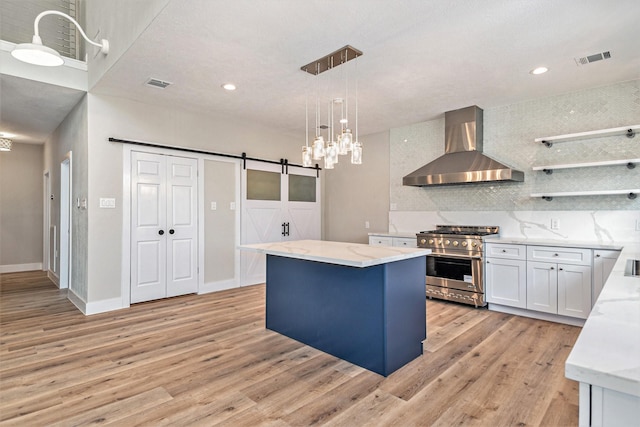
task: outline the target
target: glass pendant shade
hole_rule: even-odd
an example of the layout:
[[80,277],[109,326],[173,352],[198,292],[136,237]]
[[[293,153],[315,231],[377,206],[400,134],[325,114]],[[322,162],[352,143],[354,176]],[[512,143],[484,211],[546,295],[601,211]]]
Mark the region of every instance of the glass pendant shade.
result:
[[324,168],[327,169],[334,169],[334,164],[335,164],[333,160],[334,159],[329,156],[325,156],[324,159]]
[[314,141],[313,146],[313,159],[318,160],[322,158],[325,154],[325,151],[324,140],[322,136],[318,136]]
[[351,152],[353,141],[353,137],[350,129],[346,129],[342,134],[340,138],[340,154],[347,154],[350,150]]
[[334,141],[332,141],[327,144],[327,147],[325,153],[325,158],[329,158],[333,164],[339,163],[338,162],[338,144]]
[[353,144],[351,154],[351,163],[354,164],[362,164],[362,145],[360,142],[356,141]]
[[303,146],[302,149],[302,163],[304,167],[312,167],[313,165],[313,152],[312,147],[307,146]]

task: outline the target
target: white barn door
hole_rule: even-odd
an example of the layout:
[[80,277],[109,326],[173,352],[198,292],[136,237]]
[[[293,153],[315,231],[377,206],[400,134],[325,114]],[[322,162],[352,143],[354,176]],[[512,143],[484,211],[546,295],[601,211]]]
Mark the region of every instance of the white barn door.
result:
[[197,292],[197,160],[148,153],[132,152],[131,197],[131,303],[139,302]]
[[[242,175],[242,215],[241,238],[242,244],[280,242],[278,241],[311,239],[319,240],[321,236],[320,203],[320,184],[315,170],[293,167],[289,167],[289,173],[282,173],[282,165],[247,161],[247,166]],[[241,284],[246,285],[264,283],[266,276],[266,255],[241,250]]]

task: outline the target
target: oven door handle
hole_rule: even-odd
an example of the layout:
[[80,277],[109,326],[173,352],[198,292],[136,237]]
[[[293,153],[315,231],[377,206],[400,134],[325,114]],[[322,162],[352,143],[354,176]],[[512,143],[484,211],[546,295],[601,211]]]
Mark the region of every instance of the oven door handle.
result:
[[434,257],[447,258],[470,259],[477,260],[482,260],[482,256],[468,256],[453,254],[448,254],[432,253],[427,255],[427,257],[432,256]]

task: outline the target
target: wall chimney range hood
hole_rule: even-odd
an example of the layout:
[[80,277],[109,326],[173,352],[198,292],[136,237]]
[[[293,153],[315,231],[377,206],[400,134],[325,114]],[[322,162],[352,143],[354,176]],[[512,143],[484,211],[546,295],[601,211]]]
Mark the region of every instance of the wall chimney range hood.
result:
[[483,154],[483,110],[476,106],[472,106],[445,113],[445,154],[413,172],[403,177],[403,185],[412,186],[427,186],[509,181],[514,182],[524,182],[524,173],[503,164]]

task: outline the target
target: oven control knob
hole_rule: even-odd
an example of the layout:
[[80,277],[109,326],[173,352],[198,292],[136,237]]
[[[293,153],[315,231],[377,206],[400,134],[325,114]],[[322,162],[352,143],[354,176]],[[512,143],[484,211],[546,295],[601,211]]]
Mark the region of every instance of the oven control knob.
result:
[[473,241],[475,242],[472,242],[472,247],[476,247],[477,246],[477,242]]
[[439,239],[437,243],[440,245],[444,242],[443,241],[442,239]]
[[468,245],[468,242],[466,241],[462,241],[461,244],[464,248],[465,247]]
[[445,242],[445,245],[449,245],[451,242],[451,241],[447,239]]
[[422,238],[424,239],[420,239],[420,244],[425,244],[426,243],[426,239]]
[[429,239],[428,242],[429,244],[433,244],[434,242],[434,240],[433,239]]
[[453,241],[453,246],[457,246],[456,247],[459,245],[459,242],[457,241]]

